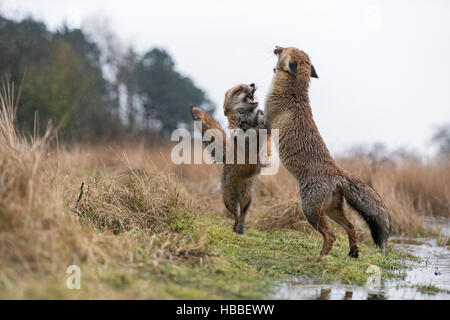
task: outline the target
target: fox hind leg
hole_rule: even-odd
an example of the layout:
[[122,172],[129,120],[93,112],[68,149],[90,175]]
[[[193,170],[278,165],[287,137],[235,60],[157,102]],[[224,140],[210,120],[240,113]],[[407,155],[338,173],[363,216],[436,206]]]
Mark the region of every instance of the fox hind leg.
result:
[[225,193],[223,198],[225,206],[230,213],[235,217],[235,221],[233,229],[234,232],[238,232],[239,219],[238,200],[233,197]]
[[244,234],[244,228],[246,215],[249,208],[251,204],[252,200],[252,198],[250,198],[244,206],[240,205],[240,213],[238,225],[236,230],[235,231],[239,234]]
[[309,223],[318,231],[320,232],[323,237],[323,245],[320,254],[321,256],[325,255],[329,253],[332,247],[335,240],[335,237],[333,233],[329,228],[326,221],[325,210],[323,209],[327,206],[324,206],[326,200],[322,201],[308,201],[309,199],[302,198],[302,206],[304,214]]
[[344,228],[347,233],[349,241],[350,250],[348,255],[354,258],[358,258],[359,252],[357,244],[356,233],[355,227],[353,225],[346,217],[344,211],[344,206],[343,195],[341,190],[336,190],[338,191],[333,192],[332,199],[330,204],[326,212],[327,216],[340,225]]

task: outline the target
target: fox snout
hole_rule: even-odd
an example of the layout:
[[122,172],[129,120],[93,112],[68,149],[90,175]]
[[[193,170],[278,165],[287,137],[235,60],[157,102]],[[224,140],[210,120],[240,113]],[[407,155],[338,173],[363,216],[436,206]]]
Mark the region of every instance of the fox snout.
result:
[[276,55],[280,54],[283,50],[285,48],[279,47],[281,46],[276,46],[274,50],[274,54]]
[[246,89],[247,94],[248,93],[251,93],[256,91],[256,87],[254,83],[252,83],[248,85]]
[[243,97],[243,102],[244,102],[252,107],[249,109],[254,109],[258,104],[256,100],[255,101],[254,92],[256,91],[256,87],[254,83],[252,83],[248,85],[245,90],[246,96]]
[[278,71],[283,71],[288,73],[295,77],[300,73],[303,74],[309,74],[309,78],[318,78],[317,73],[308,56],[306,53],[296,48],[291,47],[287,48],[276,46],[274,52],[278,59],[276,67],[273,70],[275,74]]

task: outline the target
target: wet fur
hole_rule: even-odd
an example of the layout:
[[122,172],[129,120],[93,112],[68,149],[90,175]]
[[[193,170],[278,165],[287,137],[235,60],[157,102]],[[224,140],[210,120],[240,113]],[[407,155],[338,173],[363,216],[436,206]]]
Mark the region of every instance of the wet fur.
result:
[[328,226],[326,215],[343,227],[348,235],[350,248],[349,256],[358,258],[358,249],[355,228],[345,216],[344,207],[344,197],[352,208],[356,210],[369,225],[374,242],[384,251],[391,229],[391,219],[388,211],[379,195],[359,178],[340,168],[330,154],[315,124],[309,102],[308,90],[311,76],[318,76],[308,57],[303,51],[294,48],[284,48],[278,47],[274,50],[278,60],[273,81],[266,100],[265,117],[265,125],[270,129],[279,129],[279,153],[282,163],[299,182],[299,190],[304,214],[309,223],[323,235],[323,244],[320,254],[324,255],[329,253],[335,240],[335,236]]
[[[235,222],[233,230],[239,234],[243,235],[246,215],[251,204],[255,188],[263,165],[259,164],[249,164],[249,157],[248,138],[246,142],[245,164],[237,164],[237,147],[230,151],[234,153],[235,160],[234,164],[226,164],[225,160],[228,149],[224,152],[224,162],[221,180],[222,192],[223,200],[226,208],[235,218]],[[248,109],[236,108],[239,104],[241,99],[236,94],[236,89],[247,90],[248,85],[239,85],[227,91],[224,103],[224,113],[228,119],[230,129],[242,129],[244,132],[249,129],[265,129],[264,122],[263,112],[255,108],[251,110]],[[202,129],[203,133],[209,129],[220,129],[224,137],[226,136],[218,123],[209,115],[200,108],[195,106],[192,110],[194,120],[202,122]],[[237,139],[236,133],[229,138],[231,139]],[[234,146],[237,146],[235,140]]]

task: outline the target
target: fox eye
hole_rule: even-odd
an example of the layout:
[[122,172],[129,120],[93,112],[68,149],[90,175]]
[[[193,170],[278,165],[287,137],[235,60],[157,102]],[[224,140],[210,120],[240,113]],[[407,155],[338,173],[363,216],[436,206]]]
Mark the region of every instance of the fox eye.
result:
[[241,88],[240,88],[236,90],[235,93],[236,94],[240,93],[242,90]]

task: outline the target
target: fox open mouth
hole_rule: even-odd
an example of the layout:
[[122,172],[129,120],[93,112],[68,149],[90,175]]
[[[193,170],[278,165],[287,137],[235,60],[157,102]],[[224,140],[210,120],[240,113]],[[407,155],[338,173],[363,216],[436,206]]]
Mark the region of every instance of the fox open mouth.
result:
[[258,103],[255,99],[254,96],[254,92],[257,90],[253,90],[244,98],[244,102],[251,105],[256,106],[258,105]]

